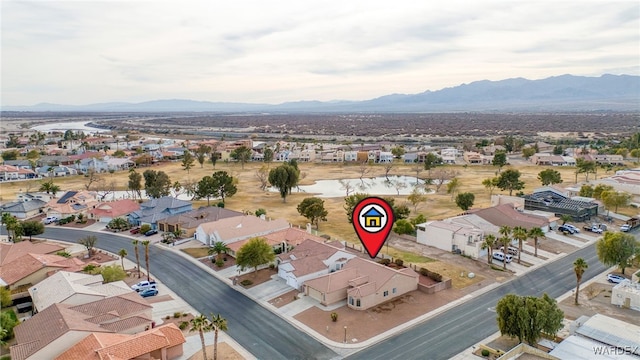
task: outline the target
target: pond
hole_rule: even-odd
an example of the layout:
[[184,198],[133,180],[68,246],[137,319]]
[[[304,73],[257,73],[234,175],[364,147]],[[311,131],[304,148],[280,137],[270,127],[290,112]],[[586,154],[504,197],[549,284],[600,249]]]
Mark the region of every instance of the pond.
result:
[[87,133],[107,132],[112,130],[106,129],[102,129],[86,126],[90,122],[84,121],[79,122],[65,122],[53,123],[35,126],[30,129],[42,132],[58,131],[63,132],[67,130],[80,131]]
[[[111,191],[104,197],[104,201],[109,201],[125,199],[134,199],[133,195],[131,191]],[[192,196],[185,193],[181,193],[177,194],[172,190],[170,196],[173,196],[181,200],[190,201],[192,200]],[[142,199],[147,200],[148,198],[146,194],[145,190],[141,190]],[[104,193],[104,191],[97,191],[99,199]]]
[[[363,178],[362,180],[358,178],[335,180],[318,180],[312,185],[299,186],[298,190],[293,188],[292,192],[302,192],[312,194],[318,197],[343,197],[347,196],[347,189],[350,195],[357,192],[362,193],[366,193],[370,195],[409,195],[413,190],[416,185],[416,178],[409,176],[389,176],[388,181],[385,176],[372,178]],[[419,179],[418,183],[420,188],[424,190],[424,181]],[[278,192],[277,188],[269,188],[269,191]]]

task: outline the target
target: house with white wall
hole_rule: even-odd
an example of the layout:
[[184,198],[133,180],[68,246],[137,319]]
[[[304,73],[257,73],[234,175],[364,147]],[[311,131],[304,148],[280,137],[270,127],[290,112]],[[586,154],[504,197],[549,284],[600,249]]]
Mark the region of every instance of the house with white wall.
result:
[[486,256],[486,249],[482,249],[482,243],[484,240],[484,234],[482,230],[473,226],[460,223],[454,223],[446,221],[431,221],[417,225],[417,242],[425,245],[432,246],[447,251],[459,251],[463,254],[477,259]]

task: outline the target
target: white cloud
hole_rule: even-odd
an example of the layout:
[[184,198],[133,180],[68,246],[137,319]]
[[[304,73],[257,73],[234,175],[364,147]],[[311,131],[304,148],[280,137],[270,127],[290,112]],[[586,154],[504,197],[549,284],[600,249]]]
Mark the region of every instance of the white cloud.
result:
[[640,6],[636,1],[538,1],[534,2],[494,1],[458,1],[420,2],[405,0],[391,2],[375,1],[239,1],[223,3],[208,1],[70,1],[2,1],[2,105],[22,105],[44,102],[79,104],[109,101],[138,101],[162,98],[189,98],[197,100],[275,103],[300,100],[367,99],[391,93],[416,93],[483,79],[498,80],[511,77],[541,78],[569,73],[577,75],[598,75],[609,72],[639,74]]

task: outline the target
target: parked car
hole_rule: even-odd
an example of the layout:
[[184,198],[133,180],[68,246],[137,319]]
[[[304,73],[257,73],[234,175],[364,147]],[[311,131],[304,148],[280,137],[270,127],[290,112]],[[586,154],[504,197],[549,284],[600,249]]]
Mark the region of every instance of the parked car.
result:
[[156,282],[154,281],[148,281],[144,280],[146,281],[141,281],[131,286],[131,289],[136,291],[139,292],[146,289],[151,288],[155,288],[156,286]]
[[506,256],[503,252],[499,251],[497,251],[493,253],[492,257],[497,260],[500,261],[506,261],[506,263],[510,263],[512,260],[512,256],[508,254]]
[[631,230],[631,226],[628,224],[624,224],[620,226],[620,231],[625,232],[627,232]]
[[602,230],[598,225],[585,225],[583,228],[584,230],[600,234],[603,232],[603,228]]
[[158,290],[155,288],[148,288],[150,289],[146,289],[139,292],[140,295],[144,298],[152,296],[156,296],[158,294]]
[[[507,253],[509,254],[516,255],[518,254],[518,249],[514,247],[509,246],[507,249]],[[503,246],[498,249],[502,252],[504,252],[504,246]]]
[[565,226],[570,228],[574,230],[575,233],[579,233],[581,231],[578,228],[573,225],[569,224],[565,224]]
[[130,230],[131,235],[132,234],[136,234],[140,233],[141,229],[138,227],[136,227]]
[[150,230],[144,233],[145,236],[150,236],[154,235],[158,233],[158,230],[157,230],[154,229]]
[[620,275],[614,274],[608,274],[607,277],[608,282],[613,283],[619,283],[625,280],[627,280],[626,278]]
[[562,226],[558,227],[558,231],[563,232],[561,233],[566,233],[573,234],[577,233],[576,229],[572,228],[574,227],[567,226],[566,224],[564,225],[560,225]]
[[44,224],[47,225],[53,223],[55,223],[59,221],[59,218],[55,216],[48,216],[50,217],[46,217],[43,221]]

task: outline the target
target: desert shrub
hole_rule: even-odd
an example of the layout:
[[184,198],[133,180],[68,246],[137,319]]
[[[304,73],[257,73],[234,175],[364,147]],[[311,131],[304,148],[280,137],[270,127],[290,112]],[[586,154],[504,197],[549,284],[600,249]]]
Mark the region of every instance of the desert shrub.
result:
[[396,265],[402,267],[404,263],[402,259],[396,259],[395,262]]
[[223,267],[224,265],[224,260],[220,259],[218,259],[215,261],[215,265],[218,267]]
[[489,350],[485,349],[482,349],[481,353],[483,355],[481,356],[488,357],[490,353]]
[[173,317],[176,318],[180,318],[182,316],[182,312],[174,312]]
[[332,312],[330,315],[332,321],[335,322],[338,320],[338,313],[336,312]]
[[169,320],[170,319],[170,315],[166,315],[165,320]]
[[248,286],[253,284],[253,282],[251,280],[247,279],[243,280],[239,283],[243,286]]
[[88,264],[90,265],[85,266],[82,271],[86,273],[91,273],[96,270],[96,266],[92,264]]
[[436,272],[431,271],[425,268],[420,268],[420,274],[427,277],[435,281],[440,282],[442,281],[442,275]]
[[378,263],[379,263],[386,266],[390,264],[392,260],[385,258],[378,261]]
[[72,255],[65,251],[59,251],[55,253],[57,254],[55,255],[61,256],[66,258],[70,258],[71,256]]
[[178,326],[180,330],[183,330],[187,328],[189,324],[190,323],[186,321],[182,321],[179,325],[180,326]]

